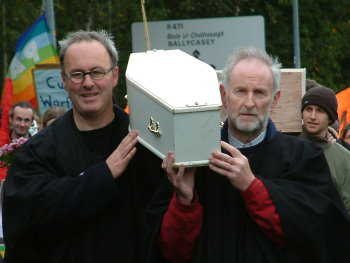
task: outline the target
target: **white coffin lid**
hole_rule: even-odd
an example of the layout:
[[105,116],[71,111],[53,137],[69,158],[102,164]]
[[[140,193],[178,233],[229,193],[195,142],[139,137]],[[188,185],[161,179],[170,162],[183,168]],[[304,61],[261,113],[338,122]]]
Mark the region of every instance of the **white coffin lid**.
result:
[[131,82],[135,87],[146,95],[151,97],[158,103],[170,111],[177,113],[195,111],[215,110],[221,108],[221,101],[216,71],[209,65],[180,50],[155,50],[137,53],[131,53],[126,72],[126,76],[127,82]]

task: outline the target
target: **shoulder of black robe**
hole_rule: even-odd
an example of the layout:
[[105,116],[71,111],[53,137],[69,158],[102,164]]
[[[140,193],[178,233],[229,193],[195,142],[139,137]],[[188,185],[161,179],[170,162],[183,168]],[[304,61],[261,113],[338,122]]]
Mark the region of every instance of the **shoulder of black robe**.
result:
[[[263,234],[260,228],[251,218],[245,207],[240,192],[234,189],[227,179],[214,173],[206,167],[197,169],[196,176],[196,188],[200,201],[203,205],[203,227],[194,254],[193,262],[208,262],[212,263],[221,262],[254,263],[273,262],[295,262],[299,263],[322,262],[349,262],[350,246],[346,239],[349,235],[349,218],[345,211],[337,192],[332,182],[328,166],[321,148],[309,142],[304,141],[298,138],[274,132],[273,122],[269,121],[271,132],[263,147],[248,158],[253,172],[266,186],[281,218],[282,226],[286,236],[286,247],[282,248],[271,241]],[[163,260],[157,242],[163,216],[167,209],[173,188],[166,183],[155,196],[148,212],[148,219],[153,232],[150,253],[153,257],[148,262],[154,262]],[[222,138],[227,138],[224,131]],[[333,234],[332,229],[336,230]],[[326,249],[329,245],[330,250]]]
[[[263,163],[261,170],[265,172],[259,176],[267,188],[281,218],[281,222],[286,236],[286,243],[287,253],[290,259],[299,262],[350,262],[350,242],[348,242],[350,234],[350,218],[343,205],[335,186],[332,181],[330,171],[322,149],[313,143],[290,136],[279,134],[271,143],[268,156],[271,161]],[[282,170],[278,179],[271,176],[276,168]],[[272,160],[280,160],[278,164]]]
[[248,263],[271,262],[296,262],[300,263],[321,262],[350,262],[350,244],[348,240],[350,233],[349,217],[345,211],[338,194],[332,182],[328,166],[321,148],[313,144],[294,137],[281,134],[277,134],[258,152],[249,158],[252,171],[266,186],[280,216],[286,242],[285,248],[279,247],[267,238],[251,218],[245,208],[244,203],[239,192],[233,188],[225,178],[216,174],[205,168],[199,170],[196,175],[196,182],[200,200],[204,208],[203,228],[196,249],[194,262],[229,262]]
[[[139,144],[136,156],[129,165],[127,171],[117,180],[113,180],[104,159],[87,146],[82,140],[72,118],[72,111],[68,111],[65,115],[30,139],[21,149],[15,159],[5,183],[4,192],[3,217],[7,262],[67,262],[69,257],[70,262],[137,262],[137,252],[140,248],[138,239],[142,226],[142,210],[152,194],[158,179],[160,162],[148,151]],[[111,143],[114,150],[128,132],[128,117],[121,109],[116,107],[115,111],[117,122],[114,132],[106,138],[106,143]]]

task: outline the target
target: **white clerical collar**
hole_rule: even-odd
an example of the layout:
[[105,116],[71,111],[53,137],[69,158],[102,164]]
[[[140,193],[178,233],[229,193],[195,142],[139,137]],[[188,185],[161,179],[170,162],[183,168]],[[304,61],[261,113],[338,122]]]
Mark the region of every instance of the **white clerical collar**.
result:
[[266,135],[266,129],[264,129],[259,135],[258,137],[257,137],[252,141],[248,143],[243,143],[230,134],[229,130],[228,132],[228,136],[229,144],[239,149],[240,148],[246,148],[254,146],[258,144],[263,141]]

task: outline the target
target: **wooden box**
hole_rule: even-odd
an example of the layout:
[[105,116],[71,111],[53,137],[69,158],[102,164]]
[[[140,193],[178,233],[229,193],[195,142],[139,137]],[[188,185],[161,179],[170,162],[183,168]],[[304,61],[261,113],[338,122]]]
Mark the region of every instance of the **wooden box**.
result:
[[306,68],[302,69],[281,69],[281,80],[280,84],[281,94],[280,98],[275,108],[271,113],[271,118],[276,126],[277,130],[286,133],[300,133],[302,129],[301,104],[301,100],[305,92],[306,74]]

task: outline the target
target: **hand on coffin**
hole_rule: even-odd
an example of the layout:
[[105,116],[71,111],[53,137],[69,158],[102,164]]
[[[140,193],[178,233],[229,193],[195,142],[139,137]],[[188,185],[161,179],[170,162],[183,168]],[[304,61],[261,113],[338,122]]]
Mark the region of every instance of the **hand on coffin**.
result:
[[180,165],[178,169],[175,169],[173,165],[174,163],[174,155],[172,152],[168,152],[167,156],[163,160],[162,165],[162,169],[164,169],[166,173],[168,178],[174,187],[174,190],[178,197],[181,202],[185,204],[190,204],[192,201],[194,196],[193,189],[194,189],[195,173],[196,168],[187,168],[186,169],[184,165]]
[[238,149],[225,142],[221,141],[221,146],[228,151],[231,155],[226,154],[219,151],[214,151],[209,159],[210,163],[209,168],[215,172],[228,178],[231,184],[237,189],[242,192],[247,189],[250,184],[254,181],[255,177],[250,168],[248,160]]
[[136,152],[136,148],[135,146],[138,142],[137,138],[138,134],[137,131],[130,131],[128,135],[124,138],[118,146],[116,150],[107,158],[106,162],[112,174],[113,178],[118,178],[125,170],[131,159],[132,159]]

